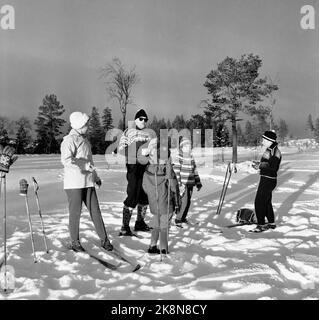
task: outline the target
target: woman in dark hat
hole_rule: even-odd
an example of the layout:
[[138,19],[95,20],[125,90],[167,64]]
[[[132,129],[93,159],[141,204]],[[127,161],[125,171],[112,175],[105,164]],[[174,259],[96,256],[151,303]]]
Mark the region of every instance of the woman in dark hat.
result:
[[[280,150],[278,148],[277,137],[275,132],[271,131],[266,131],[262,136],[262,144],[266,149],[259,163],[255,163],[255,168],[260,170],[260,180],[255,199],[255,210],[257,218],[257,227],[249,231],[256,233],[262,232],[269,229],[276,229],[274,213],[272,205],[272,192],[275,188],[277,184],[277,172],[278,172],[282,157]],[[266,224],[265,218],[267,218],[267,222]]]

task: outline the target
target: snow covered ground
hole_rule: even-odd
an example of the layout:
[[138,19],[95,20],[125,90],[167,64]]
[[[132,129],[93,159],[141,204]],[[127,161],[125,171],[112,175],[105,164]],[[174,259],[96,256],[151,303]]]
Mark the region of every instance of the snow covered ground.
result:
[[[278,225],[277,229],[258,234],[247,233],[253,226],[245,226],[229,229],[224,227],[234,222],[237,209],[245,207],[252,208],[259,177],[250,167],[249,161],[259,157],[257,150],[239,148],[239,159],[238,172],[233,174],[220,217],[215,215],[224,178],[226,164],[221,164],[221,154],[218,150],[195,153],[203,186],[200,192],[195,191],[189,215],[190,225],[184,228],[171,227],[169,244],[170,254],[161,261],[159,256],[151,256],[146,253],[150,240],[150,233],[141,233],[142,238],[118,237],[122,216],[122,202],[126,194],[125,172],[122,159],[106,156],[111,168],[107,169],[104,156],[95,156],[95,162],[104,183],[98,193],[105,224],[111,239],[117,239],[126,252],[137,259],[143,268],[134,273],[126,273],[125,264],[118,272],[106,269],[86,255],[65,250],[60,242],[68,238],[68,214],[66,197],[62,188],[62,167],[57,156],[21,156],[7,176],[7,230],[8,264],[13,267],[15,274],[15,290],[7,295],[0,293],[0,299],[180,299],[319,299],[319,151],[297,153],[296,147],[283,148],[283,160],[279,174],[278,185],[273,195],[273,201]],[[83,243],[102,257],[107,258],[107,254],[100,252],[94,245],[98,240],[88,213],[84,207],[81,222],[81,238]],[[29,204],[33,223],[36,252],[39,262],[34,264],[24,197],[19,196],[19,181],[22,177],[29,181]],[[40,186],[39,194],[50,253],[45,252],[40,222],[34,197],[31,176],[36,178]],[[3,257],[3,228],[1,223],[0,229],[1,241],[1,254]],[[225,159],[229,159],[230,149],[225,149],[224,153]],[[134,225],[136,213],[132,215],[131,226]],[[0,211],[2,216],[2,197]],[[114,263],[115,258],[109,257]]]

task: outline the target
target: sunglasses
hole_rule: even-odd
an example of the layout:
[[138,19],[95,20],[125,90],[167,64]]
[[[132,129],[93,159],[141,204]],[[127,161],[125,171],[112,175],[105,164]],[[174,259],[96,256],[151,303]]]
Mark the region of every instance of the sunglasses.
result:
[[147,122],[148,120],[148,119],[144,117],[140,117],[138,118],[140,122],[141,121]]

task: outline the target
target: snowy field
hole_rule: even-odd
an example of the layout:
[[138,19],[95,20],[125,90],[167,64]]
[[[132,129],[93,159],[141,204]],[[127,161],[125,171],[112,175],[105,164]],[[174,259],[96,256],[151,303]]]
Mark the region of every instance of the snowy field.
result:
[[[260,234],[253,234],[246,232],[254,226],[243,226],[229,229],[224,226],[234,223],[237,209],[245,207],[252,208],[259,177],[250,167],[250,161],[260,156],[256,150],[240,149],[238,171],[232,177],[221,215],[217,216],[216,211],[223,182],[226,164],[221,164],[221,153],[209,151],[204,154],[199,151],[195,152],[203,187],[200,192],[195,191],[189,214],[190,225],[182,229],[172,225],[169,238],[170,254],[161,261],[159,256],[151,256],[146,253],[150,240],[150,233],[140,232],[142,238],[118,237],[122,216],[122,202],[125,198],[126,180],[123,159],[106,156],[111,167],[107,168],[104,156],[95,156],[95,163],[104,182],[98,194],[105,224],[111,240],[117,239],[126,253],[138,260],[142,268],[134,273],[128,272],[124,262],[117,272],[107,269],[86,255],[65,250],[60,242],[68,238],[68,216],[66,195],[62,189],[62,167],[58,156],[21,156],[7,176],[7,231],[8,263],[15,270],[15,290],[7,295],[0,293],[0,299],[156,299],[319,299],[319,151],[298,153],[295,147],[283,148],[283,160],[279,174],[278,185],[273,195],[273,201],[278,227]],[[115,262],[114,258],[99,250],[96,246],[98,239],[86,208],[83,208],[80,236],[83,244],[101,256]],[[24,199],[19,194],[19,181],[22,177],[29,181],[29,203],[33,221],[35,244],[38,263],[34,263]],[[40,223],[31,181],[33,175],[40,185],[39,195],[50,252],[45,252]],[[2,222],[0,227],[1,243],[1,254],[3,257],[3,230]],[[229,159],[230,149],[225,149],[225,160]],[[131,224],[132,228],[137,214],[133,213]],[[2,198],[0,210],[2,218]]]

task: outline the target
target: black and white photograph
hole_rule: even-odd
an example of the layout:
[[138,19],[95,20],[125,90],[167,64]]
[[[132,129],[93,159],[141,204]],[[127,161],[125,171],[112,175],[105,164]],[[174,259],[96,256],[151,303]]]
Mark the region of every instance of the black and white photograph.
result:
[[[300,0],[0,0],[0,300],[71,300],[112,301],[112,307],[104,310],[106,318],[132,316],[139,318],[155,315],[190,315],[202,319],[208,314],[209,302],[224,300],[319,300],[319,89],[319,1]],[[141,305],[143,301],[155,301],[153,310]]]

